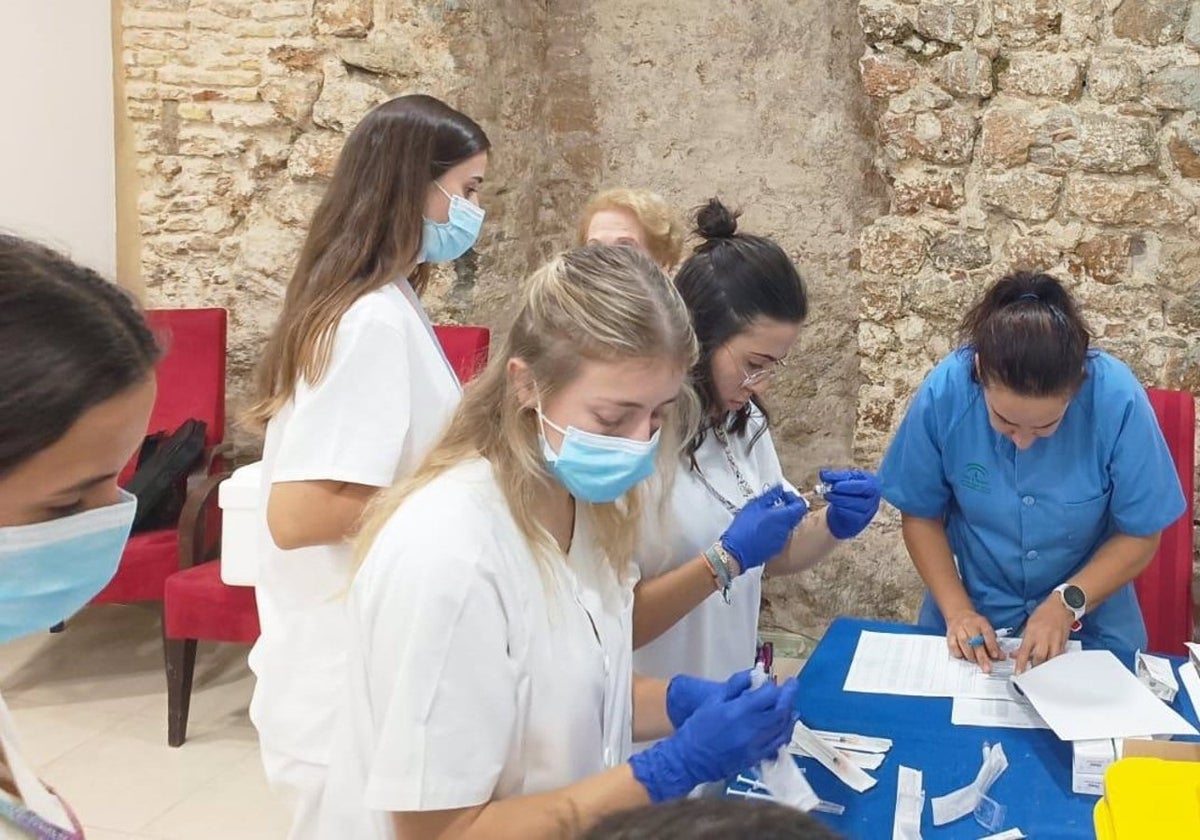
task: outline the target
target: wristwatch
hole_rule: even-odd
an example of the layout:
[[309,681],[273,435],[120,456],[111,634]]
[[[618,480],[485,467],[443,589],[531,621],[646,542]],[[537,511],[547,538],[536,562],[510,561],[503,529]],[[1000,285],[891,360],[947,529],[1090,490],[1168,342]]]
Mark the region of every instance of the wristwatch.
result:
[[1067,609],[1072,612],[1076,622],[1080,621],[1087,611],[1087,600],[1085,592],[1078,586],[1073,584],[1061,584],[1054,589]]

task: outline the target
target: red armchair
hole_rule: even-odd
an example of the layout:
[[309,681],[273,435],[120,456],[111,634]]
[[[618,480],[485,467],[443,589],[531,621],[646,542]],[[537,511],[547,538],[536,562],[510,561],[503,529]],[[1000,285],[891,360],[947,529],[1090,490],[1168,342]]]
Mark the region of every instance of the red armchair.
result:
[[[173,747],[181,746],[185,741],[198,639],[252,644],[260,633],[253,587],[227,586],[221,579],[220,560],[205,562],[217,558],[219,533],[212,530],[212,519],[201,514],[209,505],[226,473],[218,473],[205,480],[190,497],[182,520],[187,521],[190,529],[188,539],[179,544],[179,571],[168,577],[165,586],[164,609],[164,639],[168,696],[168,744]],[[487,360],[490,332],[484,327],[436,326],[435,332],[452,366],[463,383],[473,377]]]
[[1148,650],[1186,656],[1184,642],[1194,640],[1193,608],[1194,506],[1196,412],[1193,395],[1186,392],[1148,389],[1149,398],[1174,461],[1186,501],[1185,513],[1163,531],[1159,547],[1151,563],[1135,581],[1135,588],[1143,613],[1149,637]]
[[[172,432],[190,418],[206,423],[205,453],[188,478],[189,496],[210,476],[221,471],[228,448],[224,445],[227,311],[220,309],[183,309],[179,310],[149,310],[147,319],[164,346],[165,353],[156,370],[157,393],[147,433]],[[165,580],[179,569],[180,550],[191,539],[183,516],[178,527],[133,534],[129,540],[113,580],[93,599],[93,603],[162,602]],[[219,525],[219,511],[214,505],[195,512],[211,520],[211,526]],[[123,486],[131,476],[136,466],[136,455],[118,479]]]

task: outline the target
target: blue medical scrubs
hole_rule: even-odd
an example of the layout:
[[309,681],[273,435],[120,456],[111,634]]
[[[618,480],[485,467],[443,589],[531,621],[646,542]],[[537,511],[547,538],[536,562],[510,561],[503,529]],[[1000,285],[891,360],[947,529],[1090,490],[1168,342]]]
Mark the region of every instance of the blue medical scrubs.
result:
[[[1087,376],[1053,435],[1038,439],[1024,452],[991,427],[982,388],[973,378],[973,352],[962,348],[941,361],[920,388],[884,458],[880,473],[884,497],[904,514],[943,521],[967,592],[977,611],[995,627],[1020,628],[1053,591],[1088,563],[1099,547],[1113,535],[1148,536],[1163,530],[1185,511],[1185,503],[1174,465],[1144,390],[1127,366],[1105,353],[1094,351],[1086,361]],[[1085,614],[1078,637],[1090,646],[1127,650],[1146,647],[1147,635],[1132,584],[1128,584]],[[918,624],[945,633],[945,621],[927,591]]]

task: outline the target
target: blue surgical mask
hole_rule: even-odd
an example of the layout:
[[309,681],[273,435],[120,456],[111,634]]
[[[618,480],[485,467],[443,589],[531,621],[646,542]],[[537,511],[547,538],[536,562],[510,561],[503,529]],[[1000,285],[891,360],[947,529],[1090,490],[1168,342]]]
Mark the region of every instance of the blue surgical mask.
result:
[[0,644],[35,632],[43,632],[76,613],[107,585],[116,572],[136,511],[136,498],[121,490],[121,501],[116,504],[37,524],[0,528]]
[[[638,441],[626,438],[594,434],[573,427],[561,428],[545,417],[539,405],[538,412],[543,428],[540,436],[544,458],[552,474],[575,498],[594,503],[612,503],[653,473],[659,441],[659,430],[647,441]],[[563,441],[557,453],[550,447],[543,431],[546,424],[563,434]]]
[[423,219],[423,232],[421,253],[417,262],[424,263],[437,263],[453,261],[467,252],[477,241],[485,216],[485,211],[463,197],[449,194],[436,180],[433,184],[450,199],[448,221],[443,223],[433,221],[427,218]]

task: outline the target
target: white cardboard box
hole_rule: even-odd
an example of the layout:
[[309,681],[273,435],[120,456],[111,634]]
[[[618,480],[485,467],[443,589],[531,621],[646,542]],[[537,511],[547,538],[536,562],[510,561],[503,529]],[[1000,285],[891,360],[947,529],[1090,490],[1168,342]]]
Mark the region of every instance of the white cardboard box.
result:
[[1136,657],[1136,674],[1139,680],[1158,698],[1169,704],[1173,702],[1179,687],[1170,661],[1164,658],[1147,654],[1139,651]]
[[236,469],[218,488],[218,503],[222,511],[221,578],[226,585],[254,586],[257,582],[261,562],[259,544],[261,537],[259,521],[261,462],[256,462]]
[[1078,794],[1100,796],[1104,793],[1104,775],[1110,765],[1124,755],[1126,741],[1148,741],[1152,739],[1147,738],[1085,740],[1073,742],[1072,791]]

